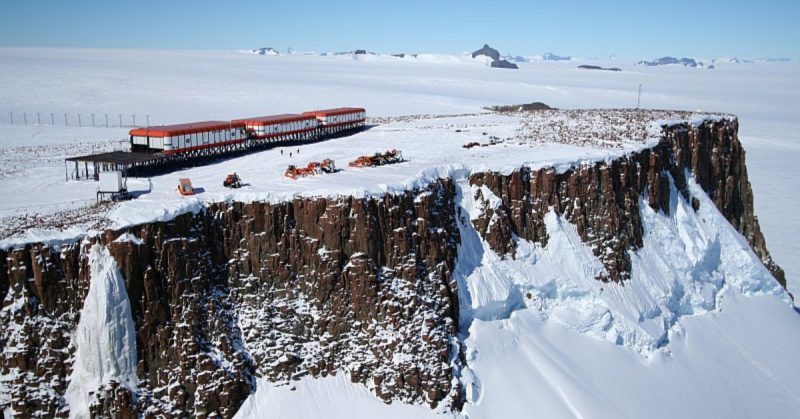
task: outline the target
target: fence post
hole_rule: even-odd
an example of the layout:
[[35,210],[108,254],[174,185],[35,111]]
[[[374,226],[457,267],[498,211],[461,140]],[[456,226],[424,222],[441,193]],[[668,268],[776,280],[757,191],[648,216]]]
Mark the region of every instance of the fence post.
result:
[[54,113],[51,112],[50,114],[51,116],[51,125],[53,126],[55,125],[54,120]]
[[9,113],[10,117],[10,122],[13,126],[14,122],[13,117],[13,112],[10,111]]
[[95,114],[93,113],[91,114],[92,122],[92,127],[95,127]]
[[82,114],[78,113],[78,126],[80,127],[82,126],[81,115]]
[[108,118],[108,114],[105,114],[105,123],[107,129],[109,126]]
[[37,112],[37,124],[40,125],[41,125],[40,112]]
[[64,114],[65,126],[69,126],[68,125],[67,113],[65,112]]

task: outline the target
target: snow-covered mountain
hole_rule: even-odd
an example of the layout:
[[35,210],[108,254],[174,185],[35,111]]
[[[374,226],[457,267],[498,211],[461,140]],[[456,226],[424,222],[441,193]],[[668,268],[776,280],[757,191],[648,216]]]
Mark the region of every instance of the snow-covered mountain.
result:
[[272,56],[276,56],[281,55],[280,52],[275,49],[271,47],[264,47],[260,48],[247,50],[242,50],[242,52],[260,55]]
[[682,57],[684,58],[678,58],[666,56],[664,57],[658,58],[650,61],[644,60],[637,62],[638,65],[651,66],[679,65],[686,67],[704,67],[703,61],[698,61],[692,58]]
[[750,64],[755,62],[754,60],[735,57],[719,57],[721,58],[712,59],[711,62],[715,64],[721,63],[728,64]]

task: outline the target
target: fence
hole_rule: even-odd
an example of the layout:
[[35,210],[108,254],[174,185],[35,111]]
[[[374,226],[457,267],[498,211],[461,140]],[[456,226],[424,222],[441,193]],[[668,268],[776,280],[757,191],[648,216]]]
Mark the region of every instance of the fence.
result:
[[12,125],[35,125],[81,127],[112,128],[129,128],[156,125],[154,118],[147,114],[97,113],[78,113],[62,112],[28,111],[7,110],[0,112],[0,123]]

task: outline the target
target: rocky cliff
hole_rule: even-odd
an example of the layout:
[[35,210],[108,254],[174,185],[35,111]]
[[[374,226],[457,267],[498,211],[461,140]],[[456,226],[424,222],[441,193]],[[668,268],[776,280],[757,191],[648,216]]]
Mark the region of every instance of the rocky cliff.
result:
[[75,349],[70,335],[77,325],[90,281],[86,256],[91,245],[107,246],[125,280],[135,327],[138,386],[134,392],[114,381],[96,391],[91,412],[121,417],[194,415],[231,417],[253,389],[255,375],[284,383],[304,375],[349,374],[352,381],[364,383],[385,401],[398,400],[435,406],[443,402],[456,409],[462,398],[460,388],[452,386],[453,372],[459,368],[457,291],[451,278],[459,238],[454,219],[454,186],[447,179],[420,190],[374,199],[302,199],[280,204],[217,204],[200,214],[185,214],[169,222],[140,225],[123,231],[108,231],[97,238],[55,249],[38,243],[0,254],[3,297],[0,373],[10,391],[5,402],[19,416],[67,416],[70,408],[64,397]]
[[[352,381],[364,384],[380,399],[459,409],[466,396],[458,379],[464,363],[459,331],[459,291],[453,278],[460,239],[456,219],[456,184],[444,178],[423,189],[377,198],[300,198],[285,203],[218,203],[197,214],[184,214],[171,221],[145,224],[56,247],[39,243],[0,252],[0,406],[21,417],[68,416],[70,407],[66,394],[77,349],[73,334],[85,311],[84,302],[93,280],[88,256],[91,246],[105,246],[124,280],[136,336],[136,387],[111,380],[95,390],[90,411],[97,416],[232,416],[254,388],[256,376],[287,386],[303,375],[347,374]],[[510,174],[474,173],[469,178],[485,208],[472,225],[497,253],[515,257],[515,236],[544,244],[548,239],[543,217],[551,207],[575,225],[578,233],[603,263],[608,274],[597,279],[604,281],[624,281],[630,278],[630,251],[642,246],[640,198],[657,211],[670,212],[670,180],[689,199],[685,178],[692,175],[781,283],[785,283],[782,271],[770,258],[753,209],[743,150],[737,138],[737,120],[671,125],[657,146],[611,161],[579,166],[562,173],[549,169],[522,168]]]
[[483,214],[473,222],[476,229],[495,251],[514,257],[514,235],[530,241],[546,244],[547,238],[544,226],[544,217],[550,207],[575,225],[582,240],[591,246],[595,254],[603,263],[609,275],[597,279],[605,281],[624,281],[630,276],[630,251],[641,247],[643,230],[640,218],[639,198],[642,194],[651,208],[666,213],[670,211],[670,176],[685,199],[689,199],[685,176],[692,176],[706,192],[723,215],[747,240],[751,247],[785,288],[784,272],[770,257],[753,208],[753,194],[747,175],[744,150],[737,137],[738,121],[724,119],[720,121],[706,121],[699,125],[677,124],[664,128],[662,140],[656,146],[612,161],[583,165],[561,173],[551,168],[537,169],[523,168],[508,175],[493,173],[477,173],[470,177],[470,185],[486,188],[502,202],[493,205],[477,192],[485,207]]

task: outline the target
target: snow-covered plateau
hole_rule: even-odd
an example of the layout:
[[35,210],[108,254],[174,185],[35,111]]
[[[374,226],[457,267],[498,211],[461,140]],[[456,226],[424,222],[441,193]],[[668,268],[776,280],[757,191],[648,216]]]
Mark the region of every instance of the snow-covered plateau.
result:
[[[607,62],[621,72],[585,72],[573,62],[530,61],[509,72],[464,56],[278,55],[231,52],[32,49],[0,48],[0,294],[0,409],[9,417],[39,414],[78,417],[109,411],[119,415],[213,415],[245,417],[648,417],[797,417],[800,413],[800,367],[793,350],[800,345],[800,316],[789,293],[800,294],[798,195],[794,193],[800,150],[800,66],[793,63],[718,64],[713,71]],[[352,135],[300,146],[276,148],[128,182],[136,200],[95,205],[96,182],[65,180],[64,158],[120,148],[132,120],[161,124],[295,112],[335,106],[365,106],[370,127]],[[286,166],[331,158],[342,171],[293,180],[282,176]],[[374,168],[346,167],[355,157],[391,149],[402,151],[405,162]],[[541,101],[560,110],[490,112],[488,106]],[[189,177],[200,193],[190,198],[176,194],[177,178]],[[247,185],[234,191],[221,186],[226,174],[236,171]],[[786,289],[776,279],[779,265],[785,271]],[[634,109],[640,84],[643,110]]]

